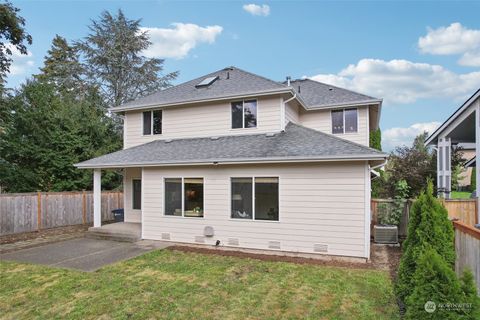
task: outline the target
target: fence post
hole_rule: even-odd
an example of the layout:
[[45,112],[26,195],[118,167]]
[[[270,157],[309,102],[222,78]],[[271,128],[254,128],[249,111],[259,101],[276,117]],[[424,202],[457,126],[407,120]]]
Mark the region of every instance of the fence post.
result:
[[37,192],[37,229],[38,231],[41,230],[42,225],[41,216],[41,192]]
[[84,189],[82,192],[82,220],[83,224],[86,224],[87,220],[86,219],[86,193]]

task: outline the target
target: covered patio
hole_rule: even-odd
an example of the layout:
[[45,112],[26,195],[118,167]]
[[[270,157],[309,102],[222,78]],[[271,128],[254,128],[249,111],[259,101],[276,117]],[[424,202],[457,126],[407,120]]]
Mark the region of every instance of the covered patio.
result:
[[[450,198],[450,194],[452,190],[452,172],[451,159],[452,147],[456,147],[458,144],[467,143],[471,143],[475,144],[476,159],[480,157],[480,88],[456,111],[427,139],[426,144],[436,146],[437,154],[437,188],[439,197]],[[476,194],[478,202],[478,192],[480,189],[480,171],[476,170]],[[480,221],[480,205],[477,205],[477,221]]]

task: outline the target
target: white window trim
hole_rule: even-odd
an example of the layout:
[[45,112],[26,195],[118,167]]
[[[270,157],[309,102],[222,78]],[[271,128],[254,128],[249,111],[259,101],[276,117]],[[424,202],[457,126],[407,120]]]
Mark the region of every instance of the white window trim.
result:
[[[185,210],[184,195],[185,197],[184,183],[185,177],[174,176],[164,177],[163,180],[163,216],[169,218],[175,218],[200,219],[204,219],[205,217],[205,178],[203,177],[191,177],[189,176],[185,178],[187,179],[202,179],[203,183],[203,216],[201,217],[195,217],[185,216]],[[166,203],[165,199],[166,195],[165,188],[165,184],[167,179],[181,179],[181,201],[182,215],[180,216],[170,215],[166,215]]]
[[[359,108],[355,107],[356,108],[348,108],[332,109],[330,112],[330,117],[331,133],[335,135],[345,135],[358,134],[359,132]],[[357,124],[357,131],[353,132],[345,132],[345,110],[356,110],[357,114],[356,120]],[[333,133],[333,120],[332,113],[335,111],[342,111],[343,121],[343,132],[341,133]]]
[[[236,221],[254,222],[279,223],[281,219],[280,218],[280,176],[264,175],[259,175],[257,176],[238,176],[230,177],[229,192],[230,196],[229,211],[229,220]],[[255,178],[278,178],[278,184],[278,220],[270,220],[256,219],[255,212]],[[239,178],[252,178],[252,219],[232,218],[232,180]]]
[[[242,99],[244,100],[239,100],[231,101],[230,104],[230,130],[246,130],[257,129],[259,126],[259,106],[258,99]],[[245,128],[245,116],[244,114],[245,110],[245,106],[244,108],[245,101],[255,101],[256,103],[256,126],[254,127]],[[232,104],[237,102],[242,102],[242,127],[240,128],[233,128],[232,125],[233,125]]]
[[[156,110],[143,111],[142,114],[142,135],[145,136],[151,136],[153,135],[158,136],[163,134],[163,109],[154,109]],[[154,119],[153,114],[154,111],[160,111],[162,115],[162,132],[160,133],[155,134],[153,128]],[[146,112],[150,112],[150,134],[144,134],[144,113]]]
[[[140,178],[133,178],[131,179],[132,187],[132,208],[130,209],[135,210],[142,210],[143,206],[142,207],[143,198],[142,196],[143,192],[142,179]],[[134,200],[135,194],[134,185],[134,181],[140,181],[141,191],[140,195],[141,199],[140,200],[140,204],[141,208],[139,209],[138,208],[134,208],[135,198]]]

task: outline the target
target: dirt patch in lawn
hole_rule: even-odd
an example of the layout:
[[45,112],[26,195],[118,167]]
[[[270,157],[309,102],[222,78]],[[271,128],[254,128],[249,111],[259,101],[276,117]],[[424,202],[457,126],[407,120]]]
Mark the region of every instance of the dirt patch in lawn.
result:
[[3,244],[14,243],[16,242],[30,240],[40,238],[48,238],[63,235],[77,233],[81,233],[87,231],[90,225],[73,225],[75,226],[70,226],[54,228],[31,232],[14,234],[2,236],[0,236],[0,245]]
[[371,246],[371,261],[364,263],[348,262],[335,259],[330,260],[301,257],[255,253],[241,251],[227,250],[179,245],[167,247],[168,250],[172,250],[205,254],[211,254],[223,256],[246,258],[257,259],[257,260],[277,262],[288,262],[300,264],[320,265],[325,266],[339,267],[363,269],[382,270],[389,271],[392,279],[396,272],[400,255],[400,248],[384,246]]

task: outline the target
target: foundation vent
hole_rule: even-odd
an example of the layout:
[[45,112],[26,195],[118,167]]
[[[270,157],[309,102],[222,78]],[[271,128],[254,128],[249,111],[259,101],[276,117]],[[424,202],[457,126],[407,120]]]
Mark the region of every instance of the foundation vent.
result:
[[205,243],[205,239],[204,236],[195,236],[195,242],[200,243]]
[[324,253],[328,252],[328,245],[324,244],[316,243],[315,245],[314,243],[313,251],[316,252],[320,252]]
[[268,244],[268,248],[271,249],[278,249],[282,248],[280,246],[280,241],[269,241]]
[[238,246],[239,244],[239,239],[237,238],[228,238],[227,244],[233,246]]
[[170,233],[161,233],[161,239],[164,240],[170,240],[171,238]]

